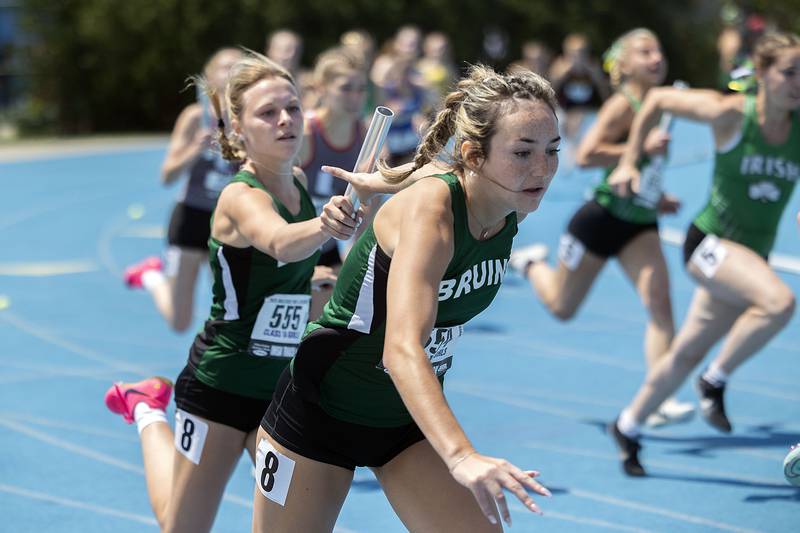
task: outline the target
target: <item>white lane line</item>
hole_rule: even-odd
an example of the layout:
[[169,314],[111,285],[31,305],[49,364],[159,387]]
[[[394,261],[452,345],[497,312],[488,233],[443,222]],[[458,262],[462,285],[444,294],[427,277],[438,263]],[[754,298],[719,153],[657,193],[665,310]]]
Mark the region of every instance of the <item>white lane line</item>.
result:
[[[776,270],[792,274],[800,274],[800,258],[786,254],[772,253],[769,257],[769,264]],[[685,235],[684,231],[676,228],[666,227],[662,227],[659,232],[662,241],[668,244],[676,246],[683,246]]]
[[[538,520],[542,520],[555,519],[605,529],[635,533],[652,533],[652,529],[644,529],[616,524],[599,519],[583,516],[579,516],[543,509],[543,516],[533,515],[531,519]],[[532,515],[531,511],[525,507],[519,504],[514,503],[508,506],[514,511],[519,512],[522,516],[526,516]]]
[[[68,331],[63,331],[63,335],[78,341],[85,341],[141,347],[156,351],[168,351],[179,352],[183,355],[186,350],[186,345],[191,343],[191,340],[187,340],[171,337],[169,341],[160,340],[155,335],[144,338],[133,336],[117,336],[103,335],[96,332],[81,330],[79,331],[72,330]],[[204,307],[201,312],[208,313],[208,307]],[[196,307],[195,312],[201,311],[201,307]]]
[[770,453],[772,452],[757,450],[752,450],[744,447],[742,448],[732,448],[730,449],[740,454],[754,457],[767,460],[773,463],[777,463],[782,462],[786,454],[785,451]]
[[47,160],[69,159],[115,153],[122,154],[164,149],[169,138],[159,135],[152,136],[135,136],[115,138],[108,137],[102,138],[74,139],[58,139],[13,143],[9,146],[0,149],[0,163],[16,163]]
[[729,385],[730,389],[768,397],[786,401],[800,402],[800,395],[776,391],[774,387],[768,388],[732,381]]
[[118,237],[153,239],[164,239],[166,235],[166,232],[164,227],[160,225],[136,225],[125,229],[119,233]]
[[0,384],[23,383],[33,381],[43,381],[51,378],[66,377],[82,378],[96,380],[104,383],[108,383],[118,380],[119,376],[112,372],[107,368],[99,369],[56,369],[43,366],[40,368],[16,368],[23,371],[16,375],[11,375],[0,377]]
[[[525,396],[561,402],[572,402],[594,407],[599,406],[612,408],[616,414],[624,407],[623,405],[569,395],[562,395],[545,391],[520,391],[487,387],[457,380],[449,380],[445,386],[447,391],[467,395],[526,410],[560,418],[568,418],[583,424],[595,423],[596,419],[583,412],[579,412],[551,406],[526,399]],[[752,449],[746,446],[730,446],[719,450],[728,453],[755,457],[772,462],[781,461],[786,453]],[[680,439],[684,437],[668,429],[661,428],[653,429],[648,428],[645,433],[658,438],[671,438]],[[755,426],[764,424],[764,420],[744,417],[736,417],[735,422]],[[780,424],[780,427],[788,431],[800,431],[800,425]],[[684,443],[675,442],[680,445],[692,446],[692,442],[688,441]],[[748,434],[741,434],[741,438],[748,438]],[[518,397],[508,396],[509,392]],[[608,416],[609,421],[614,417]],[[757,436],[752,439],[757,440]]]
[[123,272],[114,259],[111,249],[112,242],[115,236],[128,225],[127,215],[122,215],[116,217],[102,229],[101,233],[97,240],[96,251],[99,261],[108,272],[114,277],[118,279],[122,277]]
[[636,363],[624,361],[598,354],[555,345],[526,338],[504,334],[472,334],[472,340],[477,341],[481,340],[493,343],[499,342],[523,350],[515,354],[527,357],[539,358],[543,357],[562,360],[567,358],[604,365],[629,371],[644,375],[644,365],[643,358]]
[[[505,334],[481,334],[471,333],[471,340],[478,342],[482,341],[494,343],[500,342],[522,350],[514,355],[526,357],[557,359],[572,359],[620,369],[644,375],[644,364],[629,362],[598,354],[540,342],[530,339],[525,339]],[[787,401],[800,402],[800,395],[775,390],[775,387],[761,387],[749,384],[746,380],[733,380],[729,385],[729,389]]]
[[[744,528],[699,516],[673,511],[660,507],[633,501],[628,498],[622,499],[581,489],[565,488],[567,493],[583,499],[591,500],[650,514],[658,515],[679,521],[710,527],[721,530],[742,533],[758,533],[759,530]],[[772,488],[791,489],[786,484],[776,483],[772,480],[743,476],[730,476],[728,472],[723,472],[707,469],[697,468],[660,461],[648,461],[649,464],[660,468],[682,472],[696,473],[728,480],[752,483],[757,483],[766,487]],[[614,455],[556,446],[546,443],[526,442],[524,446],[529,448],[605,460],[614,462],[618,462],[618,458]]]
[[252,510],[253,506],[252,498],[244,498],[233,494],[225,493],[223,499],[226,501],[240,506]]
[[534,389],[508,386],[494,385],[488,385],[481,383],[471,382],[459,379],[450,379],[445,385],[448,389],[452,386],[457,386],[459,391],[467,393],[473,391],[481,391],[501,397],[518,396],[524,396],[552,401],[576,403],[583,405],[608,407],[614,410],[615,412],[621,410],[624,406],[623,402],[609,401],[592,397],[569,394],[543,389]]
[[[446,385],[446,389],[465,394],[484,394],[500,402],[512,396],[540,399],[550,401],[574,403],[594,407],[606,407],[611,409],[615,415],[627,405],[622,401],[609,401],[594,397],[569,394],[543,389],[527,389],[511,387],[492,386],[458,379],[450,379]],[[769,425],[779,427],[786,430],[800,431],[800,424],[793,421],[769,421],[763,417],[758,418],[743,416],[735,416],[736,424],[758,426]],[[662,429],[648,429],[658,435],[669,433]]]
[[38,338],[89,360],[103,364],[121,372],[127,372],[140,377],[147,377],[154,374],[145,368],[118,361],[114,359],[100,354],[94,351],[58,337],[45,329],[22,319],[8,311],[3,311],[0,315],[0,320],[4,321],[20,330]]
[[49,261],[33,262],[6,262],[0,263],[0,276],[21,277],[45,277],[76,274],[98,271],[100,267],[92,260],[79,259],[77,260]]
[[694,515],[672,511],[659,507],[635,502],[629,499],[621,499],[601,494],[585,491],[578,489],[568,489],[569,493],[579,498],[600,502],[637,511],[661,516],[682,522],[699,525],[725,531],[729,531],[739,533],[761,533],[761,530],[744,528],[718,521]]
[[[693,466],[669,461],[657,460],[646,460],[647,465],[659,468],[678,472],[708,476],[723,480],[749,484],[756,484],[765,488],[788,490],[792,490],[792,487],[783,482],[778,475],[774,478],[740,475],[732,475],[730,471],[724,471]],[[619,463],[619,457],[612,453],[607,453],[581,448],[574,448],[566,446],[556,445],[541,441],[526,441],[523,446],[528,448],[562,454],[601,460],[614,463]]]
[[137,474],[143,475],[144,471],[142,467],[118,459],[109,455],[99,452],[91,450],[85,447],[67,442],[61,438],[57,438],[45,433],[29,427],[12,419],[0,418],[0,425],[14,431],[48,444],[72,453]]
[[50,494],[31,490],[16,486],[0,483],[0,491],[10,494],[31,499],[92,512],[98,514],[114,517],[136,522],[147,525],[158,526],[157,522],[154,518],[126,512],[103,506],[60,497]]
[[[9,429],[75,454],[93,460],[115,467],[144,476],[145,474],[143,468],[124,461],[119,460],[106,454],[89,449],[85,447],[67,442],[62,439],[57,439],[13,420],[0,417],[0,425]],[[226,492],[223,496],[223,500],[252,510],[252,501],[249,499],[245,499]]]
[[445,387],[447,392],[455,392],[483,399],[497,402],[503,404],[545,414],[563,418],[568,418],[579,422],[586,423],[591,422],[593,419],[586,414],[581,412],[548,406],[521,398],[505,397],[500,397],[495,393],[475,389],[471,387],[458,383],[446,383]]
[[139,439],[131,434],[132,432],[127,431],[123,432],[106,430],[94,427],[58,420],[44,418],[28,414],[4,411],[0,413],[0,419],[4,418],[15,421],[20,424],[31,424],[37,426],[67,430],[72,433],[82,433],[88,435],[96,436],[134,443],[138,443]]
[[95,203],[103,199],[119,194],[115,192],[109,193],[109,192],[104,193],[89,195],[82,194],[71,197],[66,201],[60,199],[53,201],[19,212],[14,212],[6,216],[0,217],[0,231],[4,231],[11,227],[27,220],[33,219],[51,212],[66,211],[68,207],[80,203]]

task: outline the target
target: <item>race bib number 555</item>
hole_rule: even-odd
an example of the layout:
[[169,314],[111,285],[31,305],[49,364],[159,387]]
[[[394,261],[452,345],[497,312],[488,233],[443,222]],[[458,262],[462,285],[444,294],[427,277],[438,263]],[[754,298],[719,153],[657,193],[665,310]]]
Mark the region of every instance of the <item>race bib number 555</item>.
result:
[[308,319],[310,300],[310,296],[301,294],[275,294],[265,298],[256,320],[252,333],[248,349],[249,353],[256,356],[283,357],[293,357],[295,353]]

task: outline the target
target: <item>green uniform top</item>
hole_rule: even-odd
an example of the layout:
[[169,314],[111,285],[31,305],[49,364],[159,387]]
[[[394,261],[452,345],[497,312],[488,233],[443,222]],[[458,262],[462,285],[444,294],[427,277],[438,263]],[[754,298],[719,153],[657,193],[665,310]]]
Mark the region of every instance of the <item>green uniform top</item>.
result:
[[740,140],[731,150],[716,153],[710,198],[704,208],[694,220],[694,224],[703,232],[734,241],[750,248],[761,256],[767,257],[773,247],[780,218],[800,175],[800,126],[797,113],[793,114],[791,129],[787,141],[780,145],[768,144],[763,138],[758,121],[755,96],[749,94],[745,99],[744,115]]
[[[605,169],[602,180],[595,190],[594,199],[617,219],[636,224],[651,224],[657,220],[658,214],[657,210],[644,204],[634,195],[623,197],[616,194],[608,183],[608,178],[616,166],[610,166]],[[626,98],[635,113],[639,111],[641,104],[639,100],[624,91],[622,93]],[[646,155],[641,158],[637,166],[641,171],[650,161]]]
[[[310,297],[310,281],[319,255],[318,251],[306,259],[292,263],[283,263],[253,247],[239,248],[224,244],[212,237],[209,240],[209,257],[213,280],[213,299],[209,318],[191,348],[189,363],[198,379],[208,386],[242,396],[260,399],[270,399],[277,379],[295,352],[307,322]],[[281,217],[289,224],[316,218],[316,211],[305,188],[295,178],[294,183],[300,193],[300,212],[294,215],[276,198],[270,194],[274,205]],[[237,174],[230,183],[241,183],[268,192],[253,174],[242,171]]]
[[[349,254],[340,272],[334,292],[320,319],[309,324],[306,337],[330,334],[332,328],[339,340],[328,344],[331,353],[318,353],[314,350],[301,349],[292,364],[295,381],[306,385],[313,390],[310,396],[330,415],[340,420],[375,427],[395,427],[410,423],[411,417],[382,363],[386,314],[386,286],[391,259],[378,246],[373,227],[365,231]],[[463,324],[486,308],[494,299],[505,274],[514,235],[517,231],[516,213],[509,214],[500,233],[485,241],[477,241],[469,231],[464,192],[455,174],[435,175],[449,186],[454,223],[454,252],[439,286],[438,303],[434,328],[424,348],[440,381],[452,364],[454,342],[463,334]]]

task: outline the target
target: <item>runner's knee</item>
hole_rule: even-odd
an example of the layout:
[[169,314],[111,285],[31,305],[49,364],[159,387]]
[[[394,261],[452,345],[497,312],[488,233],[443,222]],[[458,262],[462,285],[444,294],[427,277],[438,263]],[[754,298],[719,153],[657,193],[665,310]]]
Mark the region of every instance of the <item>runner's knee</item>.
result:
[[191,315],[184,315],[178,312],[172,317],[169,323],[172,330],[178,333],[182,333],[188,330],[191,324]]
[[663,284],[649,283],[643,295],[643,301],[653,321],[658,324],[672,324],[672,311],[669,287]]
[[794,313],[796,306],[796,300],[792,291],[785,287],[782,288],[769,297],[763,309],[767,316],[774,322],[785,324],[790,320]]
[[554,317],[562,321],[569,321],[575,316],[576,312],[576,306],[571,306],[565,303],[557,301],[547,305],[550,311]]

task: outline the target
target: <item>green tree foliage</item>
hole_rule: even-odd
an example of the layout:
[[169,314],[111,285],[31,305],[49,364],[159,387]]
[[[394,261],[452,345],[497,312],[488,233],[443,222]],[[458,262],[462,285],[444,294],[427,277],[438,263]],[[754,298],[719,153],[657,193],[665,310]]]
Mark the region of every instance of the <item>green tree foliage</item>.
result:
[[696,85],[711,85],[715,78],[715,50],[717,13],[702,0],[561,0],[414,0],[302,0],[293,2],[270,0],[23,0],[23,24],[31,38],[30,58],[33,97],[56,110],[58,130],[67,133],[97,131],[169,129],[180,109],[194,98],[193,90],[184,90],[187,76],[200,72],[207,57],[221,46],[240,45],[263,52],[266,36],[279,27],[291,28],[305,37],[304,64],[311,64],[316,54],[335,43],[342,32],[355,27],[366,28],[382,43],[402,24],[413,23],[425,30],[442,30],[452,37],[455,56],[461,61],[476,62],[482,58],[483,31],[490,26],[501,28],[509,37],[508,63],[516,58],[522,41],[538,38],[558,50],[563,37],[571,31],[586,32],[599,55],[618,34],[637,26],[648,26],[661,36],[670,61],[672,77],[684,77]]

